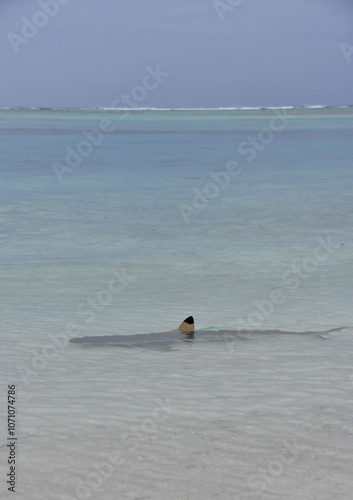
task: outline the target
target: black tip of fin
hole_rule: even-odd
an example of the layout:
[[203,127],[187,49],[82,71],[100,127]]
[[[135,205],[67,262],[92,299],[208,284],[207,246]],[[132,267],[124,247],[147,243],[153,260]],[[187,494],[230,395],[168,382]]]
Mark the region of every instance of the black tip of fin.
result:
[[194,318],[191,316],[190,316],[184,320],[178,328],[178,330],[184,333],[190,333],[194,332]]

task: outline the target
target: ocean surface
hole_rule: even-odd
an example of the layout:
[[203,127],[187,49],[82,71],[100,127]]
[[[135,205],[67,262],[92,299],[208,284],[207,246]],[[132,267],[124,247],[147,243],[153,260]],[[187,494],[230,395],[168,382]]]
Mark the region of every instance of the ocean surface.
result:
[[[211,499],[351,499],[353,456],[353,289],[352,284],[353,246],[353,108],[308,108],[193,110],[94,110],[0,109],[0,199],[1,281],[0,296],[2,315],[0,362],[1,388],[5,402],[8,385],[16,384],[16,498],[25,500],[120,499],[186,500]],[[1,406],[0,498],[14,497],[8,489],[7,407]],[[153,334],[150,342],[132,342],[128,349],[103,340],[103,336]],[[170,333],[190,314],[195,318],[196,331],[193,339]],[[102,337],[103,341],[70,343],[77,337]]]

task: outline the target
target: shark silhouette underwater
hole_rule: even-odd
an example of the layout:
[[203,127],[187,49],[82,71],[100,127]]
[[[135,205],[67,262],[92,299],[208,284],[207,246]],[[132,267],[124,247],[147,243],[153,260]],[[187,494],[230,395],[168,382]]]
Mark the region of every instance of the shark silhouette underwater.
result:
[[180,324],[178,328],[167,332],[145,334],[127,335],[97,336],[88,336],[69,339],[71,343],[99,346],[137,347],[156,349],[169,350],[173,344],[182,341],[190,341],[194,340],[194,334],[195,330],[194,319],[191,315]]
[[217,342],[221,341],[225,342],[237,340],[247,340],[265,334],[273,336],[284,335],[312,335],[319,336],[332,330],[325,332],[288,332],[276,330],[255,331],[223,330],[214,330],[212,329],[195,331],[195,325],[193,316],[189,316],[180,324],[178,328],[170,331],[157,333],[129,335],[95,336],[91,336],[72,338],[69,342],[86,346],[112,346],[132,348],[138,347],[142,348],[162,350],[170,350],[174,346],[183,342],[198,342],[202,341]]

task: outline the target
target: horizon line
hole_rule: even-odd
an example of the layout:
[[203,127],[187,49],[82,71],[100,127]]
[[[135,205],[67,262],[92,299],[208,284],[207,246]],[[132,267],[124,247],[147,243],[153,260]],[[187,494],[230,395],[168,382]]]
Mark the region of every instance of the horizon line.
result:
[[241,111],[283,109],[322,109],[335,108],[344,109],[353,107],[353,104],[339,105],[330,105],[314,104],[312,105],[301,105],[295,106],[291,105],[277,106],[242,106],[220,107],[197,107],[193,108],[187,107],[174,107],[164,108],[152,107],[116,108],[100,106],[88,107],[36,107],[16,106],[12,107],[8,106],[0,106],[0,110],[17,110],[60,111],[125,111],[133,111],[137,112],[142,111],[227,111],[236,110]]

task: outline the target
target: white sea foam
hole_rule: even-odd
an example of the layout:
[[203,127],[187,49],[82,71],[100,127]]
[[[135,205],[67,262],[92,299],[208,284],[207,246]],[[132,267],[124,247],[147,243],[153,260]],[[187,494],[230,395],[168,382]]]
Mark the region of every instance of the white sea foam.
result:
[[297,106],[287,105],[285,106],[241,106],[219,107],[202,107],[198,108],[184,107],[170,107],[165,108],[157,107],[107,107],[103,106],[87,107],[73,107],[69,108],[63,107],[46,108],[40,107],[31,107],[27,108],[17,107],[0,107],[0,110],[17,110],[50,111],[122,111],[136,112],[143,111],[192,111],[250,111],[273,110],[294,110],[317,109],[331,109],[333,108],[344,109],[353,107],[353,105],[311,105]]

